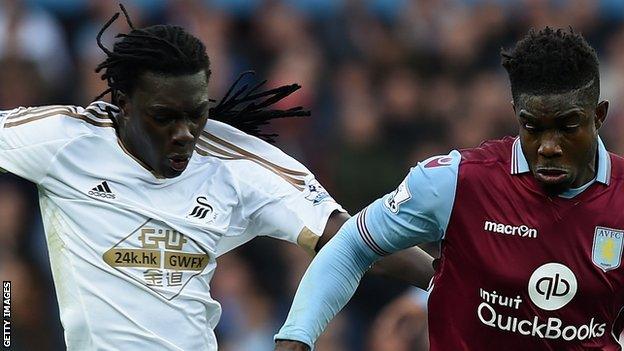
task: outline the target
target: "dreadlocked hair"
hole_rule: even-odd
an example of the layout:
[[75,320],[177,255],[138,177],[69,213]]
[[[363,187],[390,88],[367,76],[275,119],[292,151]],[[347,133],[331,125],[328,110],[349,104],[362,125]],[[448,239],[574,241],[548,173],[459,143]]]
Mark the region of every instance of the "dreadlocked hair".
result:
[[[107,81],[108,89],[94,99],[97,100],[110,93],[112,103],[116,105],[119,92],[130,95],[140,75],[147,71],[169,75],[193,74],[205,69],[207,80],[210,76],[210,63],[205,46],[200,40],[187,32],[182,27],[170,25],[156,25],[138,29],[134,27],[124,6],[120,4],[121,9],[131,30],[129,34],[117,34],[116,38],[123,39],[114,44],[112,52],[102,44],[101,36],[121,14],[117,13],[102,27],[97,36],[97,44],[108,57],[95,68],[96,73],[102,72],[101,79]],[[275,133],[262,133],[261,128],[270,120],[278,118],[310,116],[310,112],[299,106],[285,110],[265,109],[301,88],[298,84],[287,85],[264,91],[258,91],[267,81],[263,81],[253,86],[246,84],[239,86],[241,79],[254,73],[250,71],[241,74],[218,104],[210,109],[210,118],[232,125],[236,128],[269,142],[274,142]],[[110,108],[108,112],[116,129],[118,125]]]
[[288,96],[302,87],[297,84],[291,84],[264,91],[257,91],[268,82],[265,80],[252,86],[248,84],[244,84],[239,87],[239,84],[245,76],[254,75],[254,71],[247,71],[242,73],[229,89],[225,95],[217,105],[210,109],[210,115],[212,119],[217,120],[230,125],[249,134],[253,135],[271,143],[275,142],[276,133],[263,133],[261,129],[263,125],[268,124],[270,120],[278,118],[297,117],[301,117],[310,116],[310,111],[306,110],[299,106],[284,110],[265,109]]
[[501,53],[503,66],[508,72],[514,102],[522,94],[542,95],[563,93],[586,87],[587,96],[593,104],[598,102],[600,89],[597,54],[582,36],[571,28],[564,30],[547,27],[539,31],[532,30],[509,51],[503,49]]
[[96,73],[104,72],[100,78],[108,83],[108,89],[99,95],[96,100],[111,92],[112,103],[117,104],[118,91],[128,95],[133,91],[138,77],[143,73],[147,71],[169,75],[193,74],[205,69],[208,78],[210,74],[210,64],[204,44],[198,39],[187,32],[182,27],[170,25],[156,25],[138,29],[134,27],[124,7],[120,6],[131,29],[130,34],[117,34],[115,38],[123,38],[114,44],[112,52],[101,43],[102,34],[119,16],[118,12],[103,26],[97,36],[97,44],[108,57],[95,68]]

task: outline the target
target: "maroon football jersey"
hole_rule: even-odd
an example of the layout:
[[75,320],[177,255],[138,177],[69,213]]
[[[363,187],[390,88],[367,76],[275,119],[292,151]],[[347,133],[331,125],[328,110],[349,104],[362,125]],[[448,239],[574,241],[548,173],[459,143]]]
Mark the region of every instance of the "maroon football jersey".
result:
[[624,159],[609,153],[600,144],[598,179],[581,193],[571,198],[546,195],[529,172],[517,137],[483,143],[479,148],[462,151],[455,201],[443,243],[441,256],[429,302],[429,322],[431,350],[621,350],[618,341],[624,304],[624,268],[620,265],[624,240]]

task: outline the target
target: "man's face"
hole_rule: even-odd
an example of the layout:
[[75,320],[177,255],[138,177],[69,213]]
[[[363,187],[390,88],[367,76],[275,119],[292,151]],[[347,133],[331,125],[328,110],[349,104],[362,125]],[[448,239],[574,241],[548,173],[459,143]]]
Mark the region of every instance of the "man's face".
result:
[[209,105],[208,94],[208,78],[203,70],[197,73],[184,75],[168,76],[151,72],[146,72],[140,75],[131,96],[121,94],[118,101],[122,111],[119,134],[121,141],[131,154],[138,159],[157,176],[171,178],[178,176],[186,169],[196,143],[207,121]]
[[606,117],[609,102],[603,101],[596,105],[587,102],[589,98],[581,96],[581,91],[577,90],[568,93],[545,95],[536,95],[522,94],[515,103],[514,108],[519,124],[522,149],[534,177],[544,188],[548,193],[559,193],[568,189],[582,186],[594,178],[595,174],[598,130]]

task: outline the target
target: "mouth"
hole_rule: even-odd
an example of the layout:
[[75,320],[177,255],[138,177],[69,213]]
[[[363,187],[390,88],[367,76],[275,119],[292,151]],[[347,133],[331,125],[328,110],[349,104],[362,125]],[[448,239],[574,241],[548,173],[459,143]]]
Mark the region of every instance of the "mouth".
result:
[[188,165],[189,162],[191,157],[191,154],[172,154],[174,155],[169,155],[167,158],[169,165],[173,170],[180,172],[184,171]]
[[538,167],[535,172],[535,176],[538,181],[544,184],[550,185],[554,185],[559,184],[565,181],[569,174],[567,170],[562,169],[558,168],[546,167]]

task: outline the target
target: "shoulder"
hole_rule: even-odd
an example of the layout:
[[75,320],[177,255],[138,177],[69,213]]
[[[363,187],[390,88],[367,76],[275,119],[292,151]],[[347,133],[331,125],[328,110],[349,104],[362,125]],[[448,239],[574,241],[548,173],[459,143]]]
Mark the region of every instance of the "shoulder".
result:
[[611,178],[614,180],[620,181],[620,182],[624,180],[624,158],[618,155],[611,152],[609,152],[610,160],[611,174]]
[[516,147],[520,147],[519,142],[516,142],[517,138],[515,137],[508,136],[501,139],[495,140],[488,140],[481,143],[478,147],[459,150],[462,156],[462,165],[467,164],[502,163],[509,163],[511,160],[512,150]]
[[405,190],[412,194],[404,194],[404,197],[412,197],[414,192],[421,192],[420,197],[426,192],[434,194],[438,194],[446,189],[453,189],[457,178],[458,170],[462,156],[457,150],[453,150],[449,154],[434,156],[420,162],[414,167],[411,168],[407,177],[397,190],[395,195],[399,195]]
[[502,139],[486,141],[475,148],[460,150],[461,156],[461,162],[459,166],[458,183],[458,187],[475,186],[480,189],[483,188],[491,188],[494,184],[503,185],[510,179],[512,169],[516,169],[521,161],[516,157],[522,153],[521,146],[518,138],[514,137],[506,137]]
[[287,174],[303,176],[311,172],[297,160],[275,146],[254,136],[250,135],[224,123],[212,120],[209,120],[201,135],[197,146],[205,152],[206,152],[224,159],[244,160],[255,163],[266,168],[272,168]]
[[454,150],[448,154],[430,157],[411,168],[407,176],[393,192],[383,197],[383,203],[388,210],[395,214],[399,213],[401,207],[416,211],[433,209],[438,208],[441,203],[446,203],[448,199],[452,199],[454,195],[461,155],[458,151]]
[[624,158],[612,152],[609,152],[610,160],[611,158],[612,165],[616,165],[620,168],[624,167]]
[[519,143],[515,143],[517,138],[508,136],[502,139],[494,140],[488,140],[481,143],[478,147],[465,149],[460,150],[463,162],[503,162],[508,161],[515,144],[519,147]]
[[220,165],[227,168],[232,176],[239,183],[255,188],[259,188],[265,191],[274,191],[286,187],[291,187],[300,191],[305,189],[307,180],[314,177],[310,171],[299,162],[278,148],[258,138],[254,137],[226,124],[213,120],[209,120],[197,143],[196,152],[205,157],[207,162],[215,162],[217,158]]
[[117,108],[105,103],[94,103],[86,107],[67,105],[56,105],[36,107],[21,107],[4,112],[0,117],[0,131],[3,135],[5,140],[27,138],[32,143],[60,140],[69,140],[91,134],[114,133],[113,123],[106,110],[107,106]]

